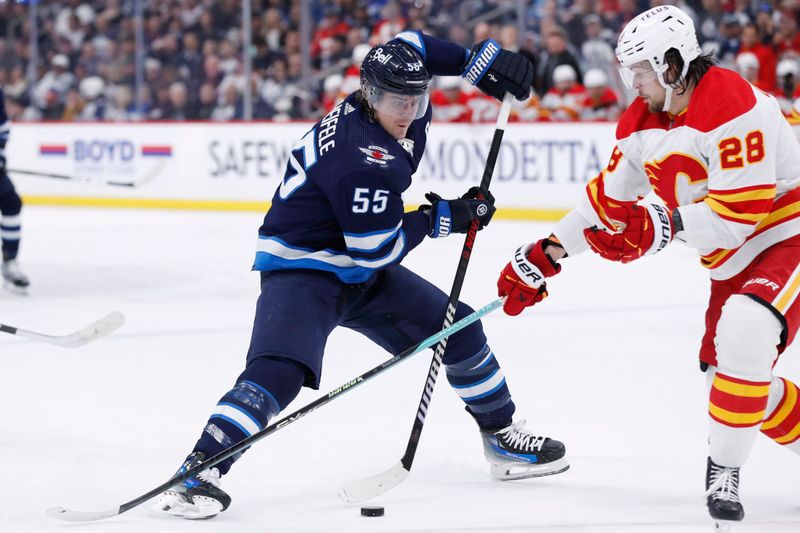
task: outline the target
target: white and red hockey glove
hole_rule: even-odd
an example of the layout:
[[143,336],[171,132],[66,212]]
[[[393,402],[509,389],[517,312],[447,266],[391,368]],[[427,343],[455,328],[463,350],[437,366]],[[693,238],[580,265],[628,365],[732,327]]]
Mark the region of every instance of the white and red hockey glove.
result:
[[619,232],[611,233],[596,227],[584,229],[584,235],[592,250],[604,258],[613,261],[627,263],[646,255],[652,255],[666,247],[672,241],[674,234],[670,211],[660,204],[643,203],[606,208],[606,213],[611,220],[618,223]]
[[521,313],[524,308],[538,303],[547,296],[545,278],[553,276],[561,271],[561,266],[548,256],[544,251],[545,246],[554,244],[547,239],[542,239],[534,243],[517,249],[512,260],[503,268],[497,283],[499,297],[507,297],[502,308],[508,315],[515,316]]

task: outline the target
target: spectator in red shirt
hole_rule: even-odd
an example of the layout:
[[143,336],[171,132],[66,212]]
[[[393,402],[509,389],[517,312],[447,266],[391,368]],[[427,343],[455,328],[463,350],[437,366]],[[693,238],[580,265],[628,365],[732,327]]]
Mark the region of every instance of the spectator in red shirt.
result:
[[753,24],[747,24],[743,30],[739,55],[746,52],[752,52],[757,58],[759,63],[758,80],[757,86],[763,90],[770,92],[774,91],[776,83],[776,77],[777,57],[771,45],[762,44],[761,35],[757,27]]
[[777,70],[778,86],[774,94],[779,103],[784,115],[788,117],[792,115],[793,103],[800,95],[800,86],[798,86],[798,64],[796,60],[792,58],[785,58],[778,63]]
[[553,71],[553,79],[554,85],[545,95],[542,100],[542,107],[547,110],[550,120],[559,121],[568,121],[577,120],[580,113],[581,103],[585,97],[585,89],[577,80],[577,72],[572,66],[564,64],[556,67]]
[[345,37],[350,28],[348,24],[341,19],[340,12],[334,7],[328,7],[312,39],[310,50],[311,56],[315,59],[319,57],[323,50],[323,41],[332,39],[338,36]]
[[784,10],[780,16],[777,30],[774,35],[774,42],[776,47],[776,51],[780,58],[787,52],[792,52],[796,54],[800,54],[800,33],[798,33],[798,26],[795,12],[791,10]]
[[622,109],[617,94],[608,86],[608,78],[603,70],[597,69],[592,69],[587,71],[584,77],[584,86],[586,90],[586,95],[582,102],[580,113],[581,120],[596,121],[616,121],[620,116]]
[[757,56],[751,52],[745,52],[739,54],[736,59],[736,69],[743,78],[763,91],[772,93],[775,90],[764,86],[762,81],[758,75],[761,71],[760,62]]
[[370,44],[359,44],[353,48],[351,56],[352,64],[345,70],[343,83],[342,84],[342,92],[348,95],[360,88],[360,68],[363,60],[371,49]]
[[431,101],[433,105],[433,119],[438,121],[447,122],[471,122],[472,118],[472,110],[469,105],[470,95],[463,90],[462,79],[457,76],[446,76],[438,78],[438,87],[431,93]]

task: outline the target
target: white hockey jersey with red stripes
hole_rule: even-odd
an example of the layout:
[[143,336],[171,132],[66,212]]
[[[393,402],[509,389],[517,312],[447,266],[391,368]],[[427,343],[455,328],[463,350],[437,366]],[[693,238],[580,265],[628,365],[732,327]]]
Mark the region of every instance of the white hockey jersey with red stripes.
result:
[[712,279],[726,279],[738,273],[766,248],[800,232],[800,145],[774,98],[754,87],[732,71],[713,66],[702,78],[692,94],[687,109],[675,117],[665,112],[651,113],[642,99],[638,97],[621,117],[617,127],[617,145],[605,170],[587,184],[585,200],[556,225],[554,233],[571,256],[588,249],[582,233],[583,228],[601,224],[613,230],[613,225],[604,212],[609,203],[635,202],[653,191],[670,210],[678,209],[685,229],[679,236],[686,244],[699,250],[702,264],[710,270]]

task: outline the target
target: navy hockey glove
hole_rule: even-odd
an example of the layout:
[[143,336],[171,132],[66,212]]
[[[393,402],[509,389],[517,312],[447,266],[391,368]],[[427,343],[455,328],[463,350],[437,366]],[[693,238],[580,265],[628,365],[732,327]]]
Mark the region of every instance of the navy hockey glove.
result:
[[480,42],[473,46],[466,63],[462,70],[462,77],[471,84],[476,86],[486,94],[502,101],[506,92],[510,92],[519,100],[525,100],[530,94],[533,78],[533,67],[528,59],[517,53],[502,49],[496,41],[489,39]]
[[453,233],[466,233],[474,219],[479,221],[478,227],[479,231],[488,225],[495,211],[493,196],[489,193],[487,199],[478,199],[479,188],[473,187],[465,195],[458,199],[444,200],[438,194],[431,192],[424,195],[431,205],[421,205],[420,210],[428,213],[430,218],[430,227],[428,235],[433,238],[445,237]]

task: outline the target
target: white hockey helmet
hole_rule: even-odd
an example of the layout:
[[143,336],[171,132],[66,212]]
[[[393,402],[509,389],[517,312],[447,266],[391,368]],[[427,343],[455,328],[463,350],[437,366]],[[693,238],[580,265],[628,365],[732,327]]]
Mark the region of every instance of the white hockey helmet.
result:
[[673,48],[677,50],[684,62],[680,78],[686,75],[690,62],[700,56],[701,50],[696,35],[694,24],[690,16],[676,6],[663,5],[651,9],[637,16],[628,23],[620,34],[615,53],[621,66],[620,73],[627,88],[633,88],[634,74],[630,68],[644,61],[649,62],[656,74],[658,81],[667,91],[664,111],[668,108],[673,88],[663,78],[669,66],[665,58],[667,51]]
[[735,62],[736,68],[739,73],[744,75],[749,70],[758,71],[760,67],[760,62],[757,56],[751,52],[742,52],[736,57]]
[[797,77],[799,71],[797,61],[793,59],[789,58],[785,58],[780,61],[777,66],[776,71],[778,77],[782,78],[787,75],[792,75]]
[[588,89],[603,87],[608,86],[608,79],[604,71],[597,68],[589,69],[584,76],[584,87]]
[[557,65],[553,71],[552,77],[555,84],[558,84],[566,82],[573,82],[577,80],[577,75],[575,69],[570,65],[567,64]]

